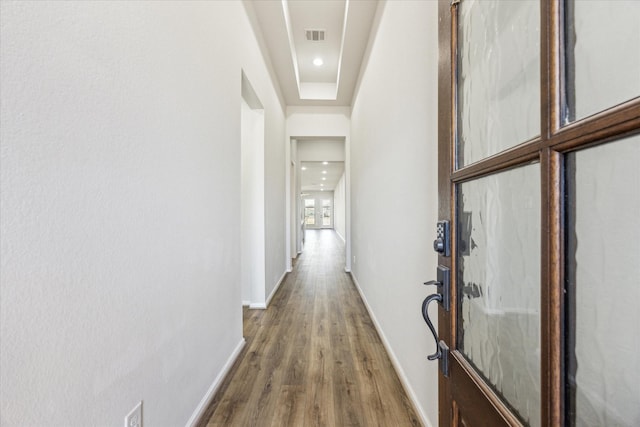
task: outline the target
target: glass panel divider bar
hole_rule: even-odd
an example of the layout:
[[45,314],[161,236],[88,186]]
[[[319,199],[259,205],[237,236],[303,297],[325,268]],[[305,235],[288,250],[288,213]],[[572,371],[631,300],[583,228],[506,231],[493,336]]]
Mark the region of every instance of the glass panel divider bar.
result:
[[563,256],[562,200],[562,155],[548,148],[549,141],[560,126],[566,110],[564,68],[565,64],[563,44],[564,40],[564,0],[541,0],[540,5],[541,91],[540,89],[541,125],[540,157],[541,167],[541,284],[541,388],[541,425],[561,426],[564,417],[563,378],[562,364],[564,343],[563,338],[563,265],[561,261]]
[[575,122],[556,130],[546,145],[550,146],[559,151],[569,151],[573,149],[596,141],[605,142],[609,139],[615,138],[636,132],[640,126],[640,97],[623,104],[612,108],[579,121]]
[[563,350],[563,306],[564,272],[563,254],[564,238],[562,208],[563,192],[562,183],[563,163],[561,154],[548,148],[542,150],[541,161],[541,195],[542,199],[541,238],[541,395],[542,425],[557,426],[562,425],[563,412],[563,374],[562,370]]
[[540,156],[540,151],[543,147],[541,140],[538,137],[536,140],[522,144],[472,164],[461,169],[455,171],[450,175],[453,182],[457,183],[485,176],[501,170],[519,166],[538,161]]

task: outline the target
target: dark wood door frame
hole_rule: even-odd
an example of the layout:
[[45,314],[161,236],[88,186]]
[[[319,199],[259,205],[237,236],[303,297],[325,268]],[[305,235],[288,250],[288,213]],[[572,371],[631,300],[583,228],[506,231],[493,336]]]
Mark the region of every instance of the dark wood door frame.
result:
[[[541,325],[541,424],[551,426],[564,425],[565,410],[564,381],[564,290],[565,286],[564,255],[565,228],[564,217],[565,189],[563,189],[565,153],[607,142],[640,132],[640,97],[570,124],[561,123],[568,104],[565,85],[564,40],[564,2],[560,0],[541,0],[541,94],[541,120],[539,137],[462,168],[455,169],[455,144],[457,120],[456,89],[457,1],[439,0],[438,151],[438,163],[439,219],[452,221],[451,257],[439,256],[438,263],[456,272],[455,184],[532,162],[539,162],[541,166]],[[439,375],[439,425],[446,426],[458,424],[456,405],[452,398],[453,393],[458,393],[462,403],[471,405],[490,404],[499,415],[500,420],[484,420],[491,426],[493,422],[511,425],[521,424],[456,349],[456,316],[457,304],[453,303],[450,311],[438,308],[439,336],[451,349],[451,374],[449,378]],[[477,403],[475,394],[461,391],[460,387],[466,387],[488,397],[484,403]],[[466,371],[468,384],[451,382],[462,371]],[[455,274],[452,274],[451,301],[457,301]]]

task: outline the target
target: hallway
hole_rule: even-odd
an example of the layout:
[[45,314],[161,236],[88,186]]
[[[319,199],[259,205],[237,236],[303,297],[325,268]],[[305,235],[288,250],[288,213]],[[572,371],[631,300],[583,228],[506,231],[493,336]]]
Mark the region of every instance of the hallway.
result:
[[343,269],[344,245],[333,230],[307,230],[305,250],[284,282],[267,310],[244,310],[244,337],[248,343],[208,409],[200,426],[416,426],[421,424],[398,378],[355,286]]

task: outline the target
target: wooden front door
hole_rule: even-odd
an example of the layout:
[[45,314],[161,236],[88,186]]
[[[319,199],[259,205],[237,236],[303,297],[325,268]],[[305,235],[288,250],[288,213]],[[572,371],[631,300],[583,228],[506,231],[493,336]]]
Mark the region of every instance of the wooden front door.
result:
[[506,425],[556,426],[563,425],[638,425],[640,393],[640,314],[640,97],[640,1],[529,0],[439,0],[439,219],[450,222],[450,250],[439,253],[439,267],[450,272],[450,307],[438,309],[438,330],[441,359],[439,425],[491,426]]

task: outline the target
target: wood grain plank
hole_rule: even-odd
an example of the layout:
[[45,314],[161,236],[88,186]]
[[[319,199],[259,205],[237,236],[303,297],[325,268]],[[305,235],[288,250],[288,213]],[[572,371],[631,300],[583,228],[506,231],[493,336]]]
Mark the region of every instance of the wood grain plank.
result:
[[245,349],[221,387],[200,423],[200,427],[241,426],[415,426],[421,425],[350,276],[343,271],[344,245],[332,230],[307,231],[305,251],[295,264],[292,272],[288,274],[267,310],[244,310]]

